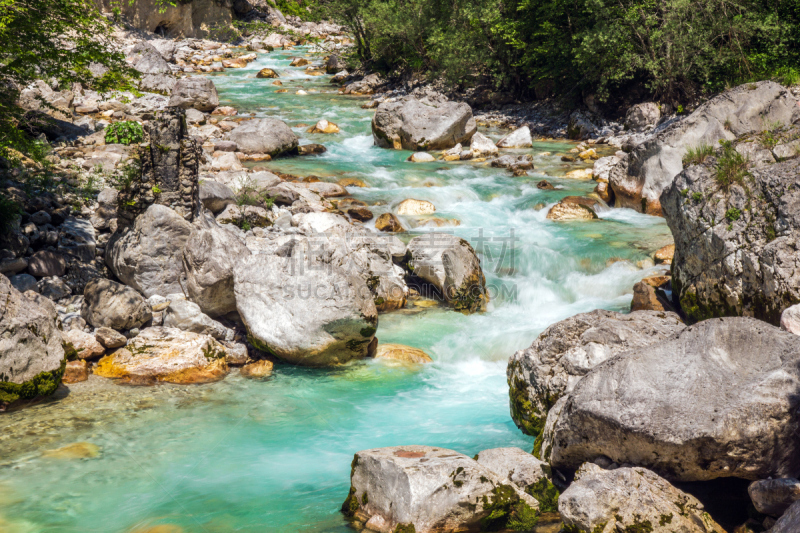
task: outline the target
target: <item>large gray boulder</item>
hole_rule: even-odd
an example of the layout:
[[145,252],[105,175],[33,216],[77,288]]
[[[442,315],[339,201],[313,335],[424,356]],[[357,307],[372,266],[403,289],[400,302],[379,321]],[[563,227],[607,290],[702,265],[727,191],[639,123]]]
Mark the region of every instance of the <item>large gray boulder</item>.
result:
[[17,400],[52,394],[60,382],[64,369],[65,357],[56,309],[50,301],[31,292],[21,293],[14,288],[5,276],[0,275],[0,407]]
[[274,157],[283,153],[296,149],[298,145],[298,138],[285,122],[276,118],[263,118],[246,121],[231,131],[228,135],[228,140],[235,142],[242,153],[257,153],[268,154]]
[[135,45],[127,57],[130,66],[139,72],[146,75],[151,74],[167,74],[171,73],[170,66],[155,47],[146,41],[141,41]]
[[111,241],[106,251],[106,264],[122,282],[140,292],[146,297],[183,292],[180,282],[183,271],[183,248],[192,230],[192,225],[170,208],[159,204],[153,204],[141,215],[137,218],[132,229]]
[[294,218],[298,225],[310,236],[307,245],[308,249],[321,250],[315,257],[322,263],[340,268],[352,275],[360,276],[372,293],[377,310],[381,312],[399,309],[405,306],[409,291],[404,279],[405,271],[394,263],[405,257],[406,247],[395,235],[377,234],[362,227],[351,224],[345,217],[329,213],[305,213]]
[[708,320],[687,328],[673,338],[619,354],[596,367],[580,380],[572,391],[551,409],[542,439],[543,459],[556,468],[575,469],[585,462],[602,457],[619,464],[633,464],[647,468],[673,481],[694,481],[733,477],[755,480],[770,477],[788,477],[796,475],[800,469],[800,420],[795,414],[800,404],[800,338],[752,318],[724,318]]
[[236,310],[236,302],[234,294],[233,272],[236,265],[250,256],[250,252],[237,228],[219,226],[213,218],[206,214],[196,221],[183,250],[183,261],[186,277],[186,292],[190,299],[199,305],[203,312],[213,316],[219,316]]
[[449,234],[432,232],[428,234],[416,237],[408,243],[408,267],[414,275],[433,285],[450,305],[456,309],[472,312],[484,309],[490,297],[485,287],[485,278],[480,266],[480,261],[470,244],[462,238]]
[[579,314],[551,325],[541,333],[529,348],[517,352],[510,358],[507,369],[511,414],[518,427],[528,434],[537,436],[541,434],[548,412],[558,399],[573,390],[575,386],[590,370],[618,353],[634,348],[646,346],[669,337],[681,331],[685,326],[675,313],[651,311],[639,311],[627,314],[603,310],[596,310],[591,312]]
[[377,327],[378,319],[371,292],[361,278],[332,265],[322,268],[314,264],[301,252],[287,257],[265,254],[254,254],[234,265],[234,288],[236,307],[246,326],[252,343],[260,350],[269,352],[291,363],[310,366],[326,366],[344,363],[367,355]]
[[791,124],[800,121],[800,106],[789,91],[777,83],[767,81],[735,87],[721,94],[700,106],[689,116],[670,125],[653,137],[638,145],[617,164],[610,174],[610,184],[615,196],[616,207],[629,207],[641,212],[657,215],[661,214],[660,194],[671,185],[675,176],[683,169],[682,160],[688,149],[703,145],[718,146],[719,139],[732,140],[739,136],[768,129],[771,123]]
[[352,464],[350,493],[342,507],[343,514],[364,521],[367,528],[374,531],[414,531],[418,533],[442,533],[472,530],[492,531],[509,528],[525,531],[532,529],[537,517],[538,501],[467,456],[451,450],[427,446],[409,445],[360,451],[355,454]]
[[172,89],[170,100],[168,105],[171,107],[179,107],[184,109],[193,108],[201,111],[208,112],[212,111],[219,106],[219,97],[215,86],[213,82],[210,78],[198,76],[180,78]]
[[595,532],[630,531],[654,533],[725,533],[724,529],[711,519],[701,503],[694,497],[681,491],[651,471],[643,468],[620,468],[613,470],[604,470],[595,464],[587,463],[577,472],[575,481],[560,495],[558,508],[565,525],[578,531]]
[[98,278],[86,284],[84,291],[84,300],[81,311],[82,317],[91,325],[97,328],[106,327],[117,330],[126,330],[140,327],[152,318],[152,312],[150,306],[140,294],[131,288],[103,278]]
[[712,164],[691,166],[681,173],[663,193],[661,199],[665,217],[675,239],[675,251],[672,267],[672,283],[674,294],[687,316],[694,321],[717,316],[752,316],[778,325],[783,310],[800,301],[800,265],[797,248],[800,243],[800,183],[797,178],[800,173],[800,158],[750,169],[750,177],[741,184],[735,183],[726,188],[719,186],[716,180],[716,170]]
[[416,151],[449,149],[460,143],[468,144],[477,129],[470,106],[466,103],[421,101],[411,97],[404,100],[379,104],[372,122],[372,132],[377,145],[383,147]]

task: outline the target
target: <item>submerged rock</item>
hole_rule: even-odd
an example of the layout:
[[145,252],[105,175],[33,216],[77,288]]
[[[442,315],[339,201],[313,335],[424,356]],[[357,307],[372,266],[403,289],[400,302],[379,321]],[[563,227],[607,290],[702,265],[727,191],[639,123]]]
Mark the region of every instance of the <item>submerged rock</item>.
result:
[[588,312],[579,314],[551,325],[541,333],[529,348],[517,352],[510,358],[507,369],[511,414],[518,427],[528,434],[536,436],[541,434],[548,412],[558,399],[572,391],[577,383],[593,368],[612,357],[629,349],[646,346],[667,338],[683,330],[685,326],[675,313],[641,311],[625,314],[603,310]]
[[251,379],[262,379],[271,376],[274,364],[268,360],[260,360],[244,365],[240,371],[242,376]]
[[226,348],[208,335],[186,332],[174,328],[152,327],[143,330],[123,348],[102,358],[93,372],[102,377],[127,380],[135,383],[166,382],[184,384],[213,382],[221,379],[227,374],[228,368],[225,360]]
[[375,359],[386,359],[409,363],[429,363],[433,362],[430,356],[422,350],[412,347],[400,344],[387,343],[378,345],[375,355]]
[[365,521],[368,529],[384,532],[413,531],[417,533],[443,533],[478,529],[491,531],[507,528],[529,531],[537,520],[538,502],[513,484],[505,482],[496,474],[465,455],[446,449],[415,445],[364,450],[355,454],[352,464],[350,493],[342,507],[343,514]]
[[795,476],[800,468],[800,422],[794,414],[800,405],[797,391],[800,386],[800,338],[757,320],[746,318],[725,318],[708,320],[687,328],[672,338],[622,353],[589,371],[549,414],[542,444],[543,458],[556,468],[575,469],[583,463],[604,456],[619,464],[637,464],[675,481],[696,481],[727,477],[750,479]]
[[314,268],[300,255],[285,257],[266,254],[254,254],[234,266],[234,287],[237,309],[247,328],[252,343],[260,350],[271,353],[291,363],[312,366],[324,366],[344,363],[367,355],[367,349],[374,336],[378,321],[377,312],[370,290],[361,278],[332,265],[325,268]]
[[65,355],[58,323],[58,316],[52,302],[31,292],[23,294],[16,290],[5,276],[0,275],[0,407],[17,400],[49,395],[55,392],[64,371]]
[[426,100],[421,101],[410,97],[403,100],[383,103],[378,106],[372,122],[373,136],[377,145],[383,147],[416,151],[437,150],[446,150],[460,143],[468,143],[477,130],[470,106],[464,103],[448,102],[433,103]]
[[433,285],[454,309],[472,312],[483,310],[488,302],[489,296],[485,287],[485,278],[480,266],[480,261],[470,244],[465,240],[450,234],[438,233],[432,233],[416,237],[408,243],[408,267],[414,275]]
[[620,468],[613,470],[605,470],[594,464],[586,463],[579,470],[573,483],[559,497],[559,511],[565,524],[578,531],[595,532],[606,532],[619,531],[663,533],[725,533],[724,529],[711,519],[701,503],[694,497],[681,491],[654,473],[643,468]]

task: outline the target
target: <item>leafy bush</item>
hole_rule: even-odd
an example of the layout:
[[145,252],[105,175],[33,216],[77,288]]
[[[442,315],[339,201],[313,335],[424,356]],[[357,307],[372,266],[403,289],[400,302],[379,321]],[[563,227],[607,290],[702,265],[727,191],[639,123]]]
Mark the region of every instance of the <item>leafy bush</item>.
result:
[[121,121],[109,125],[105,130],[105,142],[108,144],[122,144],[127,145],[139,143],[143,142],[143,131],[142,126],[139,122],[133,121]]

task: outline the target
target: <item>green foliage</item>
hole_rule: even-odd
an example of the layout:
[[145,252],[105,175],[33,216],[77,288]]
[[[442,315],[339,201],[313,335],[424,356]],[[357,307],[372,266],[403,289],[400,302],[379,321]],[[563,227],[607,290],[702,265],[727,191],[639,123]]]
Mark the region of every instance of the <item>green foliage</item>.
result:
[[559,491],[545,476],[542,479],[528,487],[525,491],[535,498],[540,503],[539,508],[540,512],[558,512],[558,505]]
[[12,199],[3,194],[0,193],[0,234],[5,234],[11,230],[11,228],[15,222],[22,213],[21,207]]
[[[76,81],[84,87],[104,92],[113,89],[129,88],[130,77],[139,75],[127,66],[123,54],[110,51],[111,24],[99,13],[92,0],[0,0],[0,106],[0,155],[4,155],[12,147],[26,153],[27,135],[17,128],[24,112],[17,104],[20,91],[37,79],[52,80],[63,90]],[[102,64],[109,68],[109,72],[96,79],[89,70],[90,64]]]
[[105,142],[108,144],[119,144],[128,145],[141,143],[143,139],[143,129],[141,123],[134,121],[121,121],[109,125],[105,130]]
[[725,217],[729,222],[733,222],[738,220],[741,216],[741,211],[737,208],[732,208],[727,210],[725,214]]
[[702,193],[698,192],[696,192],[692,194],[692,199],[695,201],[699,201],[703,199],[703,197]]
[[415,527],[413,523],[408,523],[410,524],[398,524],[393,533],[416,533],[416,531]]
[[696,147],[689,148],[683,158],[683,164],[685,168],[691,165],[695,165],[704,163],[707,157],[713,156],[714,148],[707,144],[701,144]]
[[241,187],[235,197],[237,205],[242,206],[258,206],[267,209],[271,209],[274,204],[274,198],[270,197],[268,193],[264,191],[258,191],[256,188],[246,184],[245,186]]
[[490,495],[483,497],[483,510],[489,512],[481,521],[481,531],[497,531],[505,529],[516,531],[531,531],[538,522],[538,513],[521,499],[510,485],[499,485],[493,489]]
[[777,76],[795,79],[800,47],[800,0],[516,0],[454,0],[448,3],[431,0],[328,0],[320,3],[319,11],[345,25],[355,37],[357,56],[366,67],[388,73],[413,72],[443,76],[451,82],[469,86],[481,81],[490,81],[495,87],[525,94],[544,87],[566,97],[576,98],[593,93],[600,102],[609,99],[616,90],[637,86],[655,97],[678,105],[699,93],[720,90],[730,85]]
[[722,187],[726,188],[733,183],[741,184],[747,174],[747,159],[740,153],[735,148],[732,142],[721,140],[722,151],[718,158],[716,173],[716,180]]
[[0,380],[0,404],[9,403],[22,399],[32,399],[38,396],[49,396],[55,392],[60,382],[66,367],[66,357],[58,369],[50,372],[42,372],[33,377],[32,379],[21,384],[14,383],[3,380]]
[[349,493],[341,508],[341,512],[348,518],[352,518],[359,509],[359,504],[355,488],[351,486]]

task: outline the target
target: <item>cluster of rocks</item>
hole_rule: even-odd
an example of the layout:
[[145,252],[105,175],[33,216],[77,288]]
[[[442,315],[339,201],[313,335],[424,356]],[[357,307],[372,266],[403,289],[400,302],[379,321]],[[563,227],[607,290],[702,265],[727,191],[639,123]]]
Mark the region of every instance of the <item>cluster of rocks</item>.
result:
[[[46,316],[51,330],[36,325],[36,343],[14,332],[2,357],[3,404],[52,392],[66,369],[65,382],[85,381],[91,369],[95,375],[140,384],[160,382],[200,383],[222,379],[232,366],[242,366],[244,375],[259,376],[269,372],[264,357],[310,366],[334,365],[369,356],[416,363],[431,361],[425,352],[397,345],[379,347],[375,335],[379,313],[401,308],[421,293],[434,294],[453,309],[469,312],[482,310],[489,300],[478,257],[466,241],[453,235],[432,233],[404,243],[391,233],[402,229],[396,217],[379,233],[358,222],[356,199],[329,200],[348,194],[342,185],[259,171],[229,171],[201,174],[202,149],[185,119],[190,110],[170,106],[145,124],[143,142],[133,148],[142,166],[123,183],[101,190],[96,201],[75,212],[54,194],[30,197],[12,181],[8,190],[25,212],[3,241],[2,272],[12,301],[31,308],[22,317]],[[244,150],[276,154],[297,147],[297,138],[286,124],[276,119],[249,120],[231,132]],[[0,325],[19,331],[18,314],[6,311]],[[399,206],[397,211],[414,218],[416,211]],[[16,344],[28,342],[30,348],[14,354]],[[314,126],[325,131],[332,124]]]

